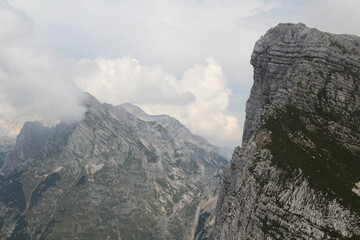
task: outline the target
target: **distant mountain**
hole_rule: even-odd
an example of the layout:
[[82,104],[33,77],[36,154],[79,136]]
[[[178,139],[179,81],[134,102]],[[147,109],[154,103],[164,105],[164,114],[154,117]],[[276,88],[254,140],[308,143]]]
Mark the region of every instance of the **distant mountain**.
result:
[[303,24],[281,24],[269,30],[256,44],[250,61],[254,68],[254,82],[246,108],[246,118],[242,147],[236,148],[229,168],[224,177],[217,207],[215,239],[349,239],[360,239],[360,38],[352,35],[335,35],[308,28]]
[[16,142],[16,138],[19,133],[25,122],[30,120],[34,120],[37,118],[34,116],[22,116],[13,120],[9,120],[0,115],[0,167],[2,166],[3,160],[8,152],[13,148]]
[[83,120],[77,123],[69,124],[62,123],[52,128],[46,127],[38,122],[26,123],[17,138],[15,147],[6,157],[0,173],[0,239],[192,239],[204,239],[211,233],[214,222],[214,211],[223,168],[227,161],[219,155],[217,148],[202,138],[193,134],[177,120],[166,115],[154,116],[147,115],[139,108],[130,104],[115,106],[100,103],[89,94],[84,103],[88,109]]
[[231,148],[227,146],[222,146],[224,147],[218,147],[218,150],[221,156],[223,156],[227,161],[228,159],[229,163],[232,157],[233,152],[233,148]]

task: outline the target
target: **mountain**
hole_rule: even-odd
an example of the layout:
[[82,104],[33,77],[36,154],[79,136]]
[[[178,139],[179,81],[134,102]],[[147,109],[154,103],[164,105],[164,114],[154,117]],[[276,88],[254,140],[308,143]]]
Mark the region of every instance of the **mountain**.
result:
[[231,164],[224,177],[217,206],[216,215],[215,239],[360,239],[360,77],[360,38],[352,35],[336,35],[309,28],[302,24],[280,24],[267,32],[255,45],[251,60],[254,70],[254,82],[246,108],[246,118],[242,146],[235,149]]
[[16,138],[20,131],[26,121],[32,120],[36,120],[36,116],[29,115],[27,116],[22,116],[18,118],[11,121],[7,119],[0,115],[0,167],[2,166],[3,162],[3,160],[8,152],[13,148],[16,142]]
[[227,160],[230,162],[233,152],[233,148],[226,146],[222,146],[224,147],[218,147],[218,150],[221,156],[222,156]]
[[84,101],[87,111],[82,121],[75,123],[61,123],[54,127],[47,127],[39,122],[27,122],[22,129],[11,152],[5,158],[0,174],[0,239],[192,239],[204,239],[212,231],[217,194],[226,160],[219,155],[217,148],[202,138],[193,134],[177,120],[166,115],[150,116],[146,114],[139,108],[130,104],[115,106],[101,103],[88,94]]
[[22,127],[14,126],[16,124],[14,124],[6,119],[4,117],[0,116],[0,167],[2,166],[3,162],[3,158],[5,158],[6,154],[10,151],[15,144],[17,134],[18,134],[21,128]]

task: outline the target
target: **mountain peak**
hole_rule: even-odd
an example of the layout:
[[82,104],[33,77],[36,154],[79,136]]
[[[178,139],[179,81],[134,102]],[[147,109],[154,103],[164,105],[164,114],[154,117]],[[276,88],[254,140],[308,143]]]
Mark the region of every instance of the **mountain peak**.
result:
[[82,103],[83,105],[87,107],[96,106],[100,107],[102,105],[100,101],[95,98],[94,96],[87,92],[83,94]]
[[4,166],[12,166],[11,171],[3,171],[0,177],[0,205],[6,207],[6,213],[0,213],[1,233],[6,232],[6,238],[14,239],[43,238],[55,238],[59,237],[84,239],[90,236],[99,239],[185,239],[201,236],[205,237],[210,234],[214,221],[214,213],[221,173],[226,161],[220,156],[216,147],[210,144],[204,139],[193,134],[176,120],[167,116],[148,116],[138,107],[128,104],[117,106],[102,104],[88,93],[83,103],[89,108],[82,121],[71,124],[62,123],[52,128],[45,127],[38,123],[27,123],[22,130],[15,148],[4,160]]
[[360,180],[360,132],[359,128],[360,90],[360,38],[355,36],[332,34],[309,28],[302,24],[280,24],[270,30],[256,42],[251,60],[254,70],[254,82],[246,107],[246,117],[243,140],[243,148],[235,150],[230,168],[225,175],[217,209],[217,224],[216,239],[291,239],[300,237],[306,239],[347,239],[360,237],[360,199],[356,193],[357,184]]
[[291,103],[306,111],[335,111],[343,121],[352,121],[351,117],[340,113],[343,112],[353,112],[360,107],[357,98],[359,94],[358,87],[359,83],[357,75],[360,67],[360,50],[359,46],[360,38],[355,36],[333,34],[322,32],[316,29],[307,28],[302,24],[280,24],[270,30],[256,42],[250,63],[254,66],[254,82],[246,108],[246,118],[243,137],[243,145],[247,142],[251,134],[255,116],[259,112],[276,105],[285,105]]

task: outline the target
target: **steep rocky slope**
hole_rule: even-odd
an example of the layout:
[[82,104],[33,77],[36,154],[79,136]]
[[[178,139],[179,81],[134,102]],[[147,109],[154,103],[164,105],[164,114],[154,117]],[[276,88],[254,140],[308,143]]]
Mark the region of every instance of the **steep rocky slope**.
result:
[[148,116],[140,109],[129,104],[117,106],[102,104],[89,95],[84,104],[89,108],[83,121],[72,124],[60,124],[53,128],[48,128],[39,123],[26,123],[19,135],[14,150],[5,158],[0,177],[0,239],[190,239],[194,236],[201,239],[208,235],[214,223],[213,214],[217,198],[217,191],[221,176],[221,170],[226,162],[218,153],[215,146],[210,145],[202,138],[193,134],[175,119],[165,115],[157,116]]
[[360,37],[348,35],[335,35],[308,28],[303,24],[281,24],[269,30],[256,44],[250,61],[254,68],[254,83],[246,109],[246,120],[242,146],[235,149],[230,167],[225,174],[217,207],[215,239],[360,239],[360,66]]
[[35,120],[37,116],[22,116],[16,119],[11,121],[7,119],[0,115],[0,168],[2,165],[3,160],[7,154],[11,151],[14,146],[16,142],[16,138],[24,124],[24,122],[31,120]]

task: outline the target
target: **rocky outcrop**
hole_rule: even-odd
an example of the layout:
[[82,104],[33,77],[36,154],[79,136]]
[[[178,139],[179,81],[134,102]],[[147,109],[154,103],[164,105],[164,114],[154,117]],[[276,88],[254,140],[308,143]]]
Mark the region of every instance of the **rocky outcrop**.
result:
[[254,83],[246,109],[246,118],[242,147],[235,149],[230,167],[225,175],[217,207],[215,239],[360,239],[360,197],[358,189],[360,180],[360,38],[352,35],[335,35],[308,28],[303,24],[281,24],[269,30],[256,44],[250,61],[254,68]]
[[34,121],[38,118],[34,115],[24,115],[17,118],[13,120],[9,120],[0,115],[0,168],[2,167],[3,161],[8,153],[12,150],[15,145],[17,137],[25,122],[28,121]]
[[146,114],[139,108],[130,104],[115,106],[100,103],[89,94],[84,103],[88,110],[83,120],[77,123],[69,124],[62,123],[53,128],[47,128],[38,123],[27,123],[22,130],[12,153],[6,158],[0,174],[0,239],[141,239],[204,239],[209,235],[214,223],[214,213],[217,197],[217,191],[226,161],[218,154],[217,149],[202,138],[193,134],[177,120],[166,115],[150,116]]

